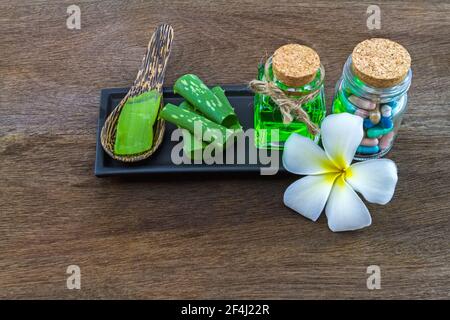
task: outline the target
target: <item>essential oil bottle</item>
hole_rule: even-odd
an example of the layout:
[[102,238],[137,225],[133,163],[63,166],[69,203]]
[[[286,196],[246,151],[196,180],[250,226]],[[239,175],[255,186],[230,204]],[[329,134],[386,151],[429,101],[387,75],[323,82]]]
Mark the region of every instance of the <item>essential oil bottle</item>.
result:
[[344,66],[342,76],[337,83],[332,108],[333,113],[347,112],[363,117],[364,137],[356,153],[355,160],[361,160],[373,159],[382,157],[391,150],[405,111],[407,107],[407,93],[411,83],[412,76],[410,55],[404,47],[397,43],[387,39],[373,38],[359,43],[348,58]]
[[[288,98],[295,100],[305,100],[300,104],[313,123],[319,127],[326,113],[326,108],[324,90],[324,79],[325,73],[318,54],[312,49],[306,46],[297,44],[289,44],[278,48],[272,56],[264,63],[259,65],[258,72],[258,80],[272,82],[285,93]],[[312,134],[304,123],[294,117],[290,123],[283,122],[283,116],[278,106],[268,95],[256,93],[254,100],[254,113],[255,143],[257,148],[275,149],[282,150],[287,139],[294,132],[309,138],[318,143],[320,134]],[[278,131],[276,135],[271,134],[274,130]]]

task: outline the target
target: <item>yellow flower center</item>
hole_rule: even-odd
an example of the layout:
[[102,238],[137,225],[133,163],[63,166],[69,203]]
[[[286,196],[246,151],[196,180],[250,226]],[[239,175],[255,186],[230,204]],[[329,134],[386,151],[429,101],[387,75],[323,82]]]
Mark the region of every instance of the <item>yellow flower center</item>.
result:
[[339,154],[334,157],[333,161],[337,167],[338,169],[343,170],[345,171],[347,168],[347,163],[343,155]]
[[332,175],[330,175],[330,178],[334,184],[334,181],[340,187],[341,187],[345,186],[345,182],[346,178],[349,178],[352,174],[350,167],[345,168],[347,169],[342,169],[338,172]]
[[342,170],[341,172],[343,176],[343,178],[350,178],[352,175],[353,174],[351,169],[352,168],[348,167],[347,168]]

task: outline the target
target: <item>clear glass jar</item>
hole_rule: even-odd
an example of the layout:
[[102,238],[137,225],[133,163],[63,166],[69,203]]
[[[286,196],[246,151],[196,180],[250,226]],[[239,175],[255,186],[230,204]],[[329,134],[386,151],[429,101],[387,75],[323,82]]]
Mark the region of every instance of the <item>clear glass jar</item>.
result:
[[[412,74],[411,67],[402,82],[397,85],[386,88],[376,88],[365,83],[356,76],[352,69],[352,58],[350,54],[344,66],[342,75],[337,83],[332,108],[332,113],[336,113],[347,112],[358,115],[364,118],[364,138],[357,150],[355,160],[362,160],[373,159],[382,157],[390,151],[392,147],[402,121],[403,115],[407,108],[407,92],[411,84]],[[370,111],[360,107],[375,104],[375,109]]]
[[[283,124],[283,117],[278,107],[269,96],[262,94],[256,93],[254,100],[254,115],[255,143],[257,148],[261,148],[282,150],[287,139],[294,132],[309,138],[318,143],[320,136],[319,134],[314,135],[309,132],[307,126],[301,121],[294,119],[290,124]],[[310,82],[300,87],[292,87],[285,84],[275,77],[272,67],[272,57],[268,58],[265,64],[258,65],[258,80],[272,82],[276,84],[288,96],[293,99],[299,99],[318,90],[316,95],[311,99],[303,103],[302,107],[308,115],[311,121],[319,126],[326,114],[326,109],[324,89],[324,81],[325,71],[321,64],[314,79]],[[278,135],[271,134],[271,130],[278,130]]]

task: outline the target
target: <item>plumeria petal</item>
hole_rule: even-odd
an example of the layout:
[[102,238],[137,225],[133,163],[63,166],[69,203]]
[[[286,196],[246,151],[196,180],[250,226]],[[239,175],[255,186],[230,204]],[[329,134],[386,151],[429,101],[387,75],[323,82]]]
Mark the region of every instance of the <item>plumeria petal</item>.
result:
[[326,117],[323,122],[321,127],[322,141],[325,151],[328,156],[335,164],[339,169],[346,169],[351,163],[358,147],[363,137],[363,118],[347,113],[341,113],[339,114],[333,114]]
[[336,172],[327,174],[311,176],[307,176],[291,184],[286,190],[284,194],[284,204],[288,207],[301,214],[307,218],[316,221],[319,217],[324,208],[335,180],[338,175]]
[[283,159],[283,166],[289,171],[296,174],[307,175],[312,175],[333,172],[337,172],[338,170],[334,164],[328,158],[323,150],[311,140],[293,132],[289,137],[285,143],[282,161]]
[[328,225],[331,230],[335,232],[356,230],[371,225],[371,217],[367,208],[350,185],[347,184],[342,175],[341,174],[336,180],[331,191],[325,211],[328,219]]
[[392,199],[398,178],[397,173],[397,168],[394,162],[388,159],[375,159],[353,164],[346,172],[346,180],[356,191],[361,193],[367,201],[379,204],[386,204]]

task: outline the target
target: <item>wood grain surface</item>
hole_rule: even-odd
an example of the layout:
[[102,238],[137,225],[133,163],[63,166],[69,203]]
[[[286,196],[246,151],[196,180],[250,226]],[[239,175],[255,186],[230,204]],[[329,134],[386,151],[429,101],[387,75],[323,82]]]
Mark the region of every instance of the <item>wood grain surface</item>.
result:
[[[368,1],[276,1],[194,1],[98,1],[82,0],[56,1],[0,0],[0,35],[0,298],[331,298],[449,298],[450,282],[450,129],[450,5],[448,1],[377,1],[381,9],[381,30],[369,31],[366,26]],[[96,178],[93,173],[100,88],[125,87],[132,84],[152,31],[161,21],[174,25],[175,38],[166,78],[167,86],[184,73],[196,73],[209,84],[244,84],[255,77],[257,64],[262,56],[289,42],[306,43],[318,51],[326,70],[327,104],[331,104],[333,89],[347,57],[358,42],[373,36],[387,37],[402,43],[412,54],[414,75],[408,110],[393,150],[389,155],[399,166],[399,181],[393,201],[386,206],[368,205],[374,221],[372,226],[359,232],[336,234],[328,230],[324,215],[314,224],[283,206],[282,195],[287,186],[299,177],[292,175],[270,177],[237,175],[161,176],[133,178]],[[67,290],[66,285],[66,267],[73,264],[81,267],[81,290]],[[81,9],[81,30],[70,30],[66,27],[67,7],[76,3]],[[370,264],[381,267],[381,290],[368,290],[366,269]]]

